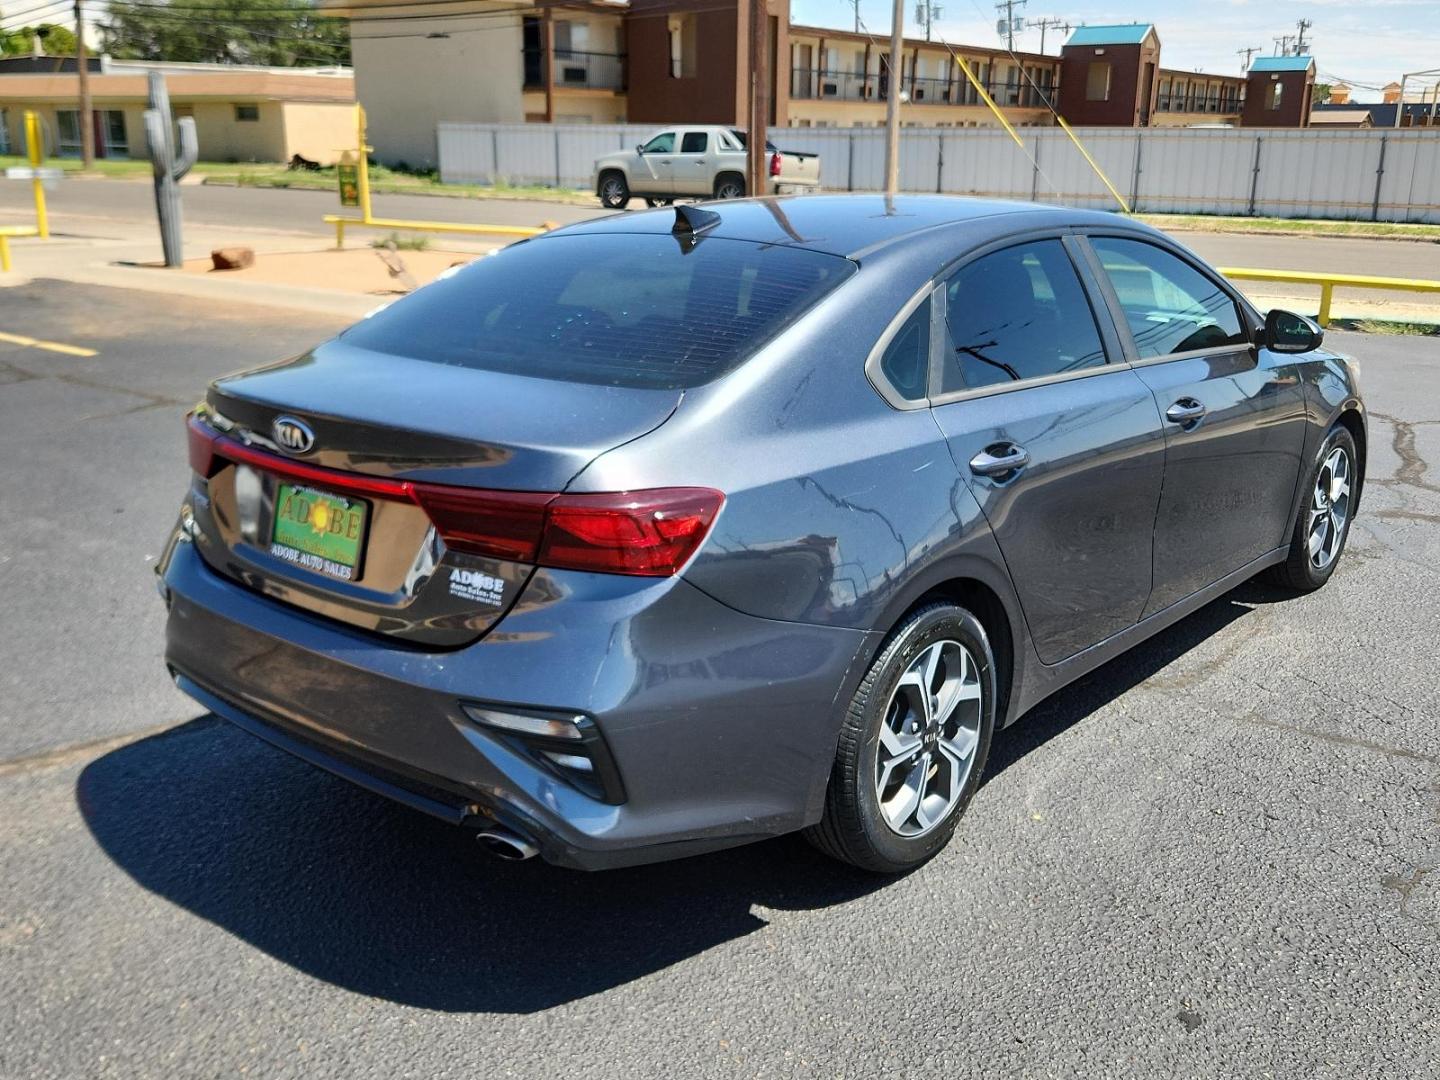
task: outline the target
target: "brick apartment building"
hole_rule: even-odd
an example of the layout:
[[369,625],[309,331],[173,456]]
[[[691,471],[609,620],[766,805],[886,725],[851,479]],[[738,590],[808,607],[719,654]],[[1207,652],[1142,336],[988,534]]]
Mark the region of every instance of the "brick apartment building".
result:
[[[750,5],[739,0],[575,0],[523,10],[509,0],[318,0],[323,11],[350,18],[357,94],[369,113],[371,140],[383,161],[434,166],[436,128],[441,121],[596,123],[743,123],[747,114],[747,70]],[[961,56],[1014,126],[1053,125],[1056,110],[1074,125],[1175,126],[1195,125],[1305,126],[1315,68],[1309,57],[1263,58],[1244,76],[1211,75],[1162,67],[1159,32],[1150,24],[1080,27],[1055,55],[905,39],[900,57],[891,62],[889,37],[790,23],[789,0],[768,0],[772,124],[777,127],[842,127],[882,125],[892,71],[902,81],[901,123],[908,126],[992,126],[996,119],[953,60]]]

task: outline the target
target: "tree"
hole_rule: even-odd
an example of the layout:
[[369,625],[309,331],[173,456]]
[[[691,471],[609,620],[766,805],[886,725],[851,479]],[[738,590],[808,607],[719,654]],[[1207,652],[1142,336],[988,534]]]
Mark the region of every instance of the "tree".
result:
[[1322,104],[1327,102],[1332,92],[1332,84],[1317,82],[1312,85],[1312,104]]
[[106,51],[117,58],[187,62],[241,63],[274,66],[308,66],[350,63],[349,31],[343,20],[322,16],[303,0],[112,0],[106,16],[98,22]]
[[74,56],[76,45],[74,34],[70,29],[54,24],[47,23],[0,32],[0,55],[26,55],[32,51],[37,38],[42,52],[49,56]]

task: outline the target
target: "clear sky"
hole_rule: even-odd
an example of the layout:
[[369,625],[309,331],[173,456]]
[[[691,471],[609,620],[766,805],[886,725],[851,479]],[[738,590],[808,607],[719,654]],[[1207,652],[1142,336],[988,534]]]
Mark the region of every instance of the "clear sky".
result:
[[[1153,22],[1161,40],[1164,67],[1239,74],[1243,60],[1236,50],[1259,46],[1266,55],[1276,51],[1274,38],[1295,33],[1298,20],[1309,19],[1314,25],[1305,32],[1322,81],[1344,81],[1353,86],[1355,99],[1379,101],[1378,87],[1399,79],[1403,72],[1440,67],[1440,0],[1155,0],[1145,3],[1031,0],[1016,12],[1030,21],[1050,16],[1075,24]],[[996,45],[994,0],[941,0],[942,17],[935,23],[935,35],[957,44]],[[854,10],[849,0],[791,0],[792,20],[802,24],[854,28]],[[891,4],[885,0],[861,0],[861,16],[867,29],[878,36],[889,35]],[[1027,29],[1016,41],[1017,49],[1040,50],[1040,31]],[[916,0],[906,0],[906,35],[922,36],[915,18]],[[1046,52],[1056,54],[1065,34],[1050,28],[1045,41]]]

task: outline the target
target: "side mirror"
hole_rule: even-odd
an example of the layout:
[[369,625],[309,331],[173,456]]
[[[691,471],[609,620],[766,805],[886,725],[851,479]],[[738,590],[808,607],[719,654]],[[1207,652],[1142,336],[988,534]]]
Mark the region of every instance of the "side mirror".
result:
[[1279,353],[1305,353],[1319,348],[1323,342],[1324,332],[1313,320],[1294,313],[1278,309],[1267,312],[1263,344],[1266,349]]
[[637,155],[643,155],[645,152],[644,144],[637,144],[635,148]]

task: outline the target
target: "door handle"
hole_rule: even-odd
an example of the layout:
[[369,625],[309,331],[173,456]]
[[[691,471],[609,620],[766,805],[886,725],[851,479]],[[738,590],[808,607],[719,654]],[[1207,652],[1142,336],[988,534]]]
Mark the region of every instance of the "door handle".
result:
[[1165,416],[1168,421],[1185,426],[1197,424],[1207,414],[1207,407],[1195,399],[1190,397],[1186,397],[1178,400],[1166,411]]
[[[979,452],[970,460],[969,465],[972,472],[982,476],[994,476],[1019,470],[1029,463],[1029,454],[1024,448],[1014,444],[1003,443],[994,445]],[[1000,454],[993,454],[991,450],[999,450]]]

